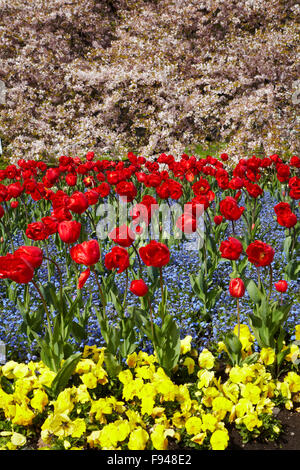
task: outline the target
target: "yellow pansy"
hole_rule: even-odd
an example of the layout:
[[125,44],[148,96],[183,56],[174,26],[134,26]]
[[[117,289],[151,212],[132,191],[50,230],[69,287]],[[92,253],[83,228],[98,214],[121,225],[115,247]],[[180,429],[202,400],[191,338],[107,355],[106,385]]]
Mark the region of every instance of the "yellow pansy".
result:
[[180,353],[184,355],[185,354],[191,351],[191,346],[192,336],[189,335],[184,338],[184,339],[180,341]]
[[212,406],[213,411],[217,413],[218,419],[223,420],[226,414],[226,413],[231,411],[233,405],[231,401],[224,397],[220,396],[213,399]]
[[270,365],[274,363],[275,359],[275,353],[274,349],[270,348],[262,348],[260,353],[260,357],[261,359],[265,365]]
[[104,385],[109,382],[108,381],[107,373],[106,371],[98,361],[98,363],[93,371],[93,373],[97,379],[97,383],[101,383],[99,384]]
[[210,443],[213,450],[223,450],[227,447],[229,439],[228,431],[225,429],[219,429],[215,431],[214,431],[210,439]]
[[195,444],[202,445],[204,441],[204,440],[207,435],[205,432],[201,432],[203,433],[200,433],[196,435],[192,438],[191,437],[191,441],[197,443]]
[[25,364],[21,364],[18,364],[14,367],[13,374],[15,378],[23,378],[32,373],[28,366]]
[[74,406],[74,398],[76,394],[73,389],[69,388],[68,388],[59,393],[59,394],[55,402],[54,403],[54,413],[60,414],[65,412],[69,413],[73,410]]
[[23,435],[19,433],[15,432],[14,432],[11,437],[11,443],[15,446],[20,447],[25,445],[27,441],[26,436]]
[[299,348],[296,344],[292,344],[290,347],[290,353],[285,356],[285,358],[287,361],[291,361],[291,362],[295,363],[299,356],[300,356],[300,352]]
[[[244,324],[240,324],[240,334],[239,338],[242,345],[242,349],[247,352],[251,351],[252,346],[255,338],[254,337],[251,333],[248,326]],[[234,334],[238,336],[238,325],[235,325],[234,330]]]
[[128,384],[127,383],[132,381],[133,380],[133,376],[130,370],[123,370],[125,371],[121,371],[118,375],[119,380],[124,384]]
[[219,390],[215,387],[212,386],[205,389],[203,399],[202,397],[202,402],[205,406],[210,407],[212,406],[213,399],[219,395]]
[[299,324],[295,326],[295,337],[296,341],[300,341],[300,324]]
[[214,357],[212,353],[206,349],[204,349],[199,355],[198,362],[200,367],[206,369],[212,369],[214,366],[214,361],[215,361]]
[[212,371],[204,370],[200,370],[197,374],[197,375],[199,379],[197,383],[197,387],[200,389],[204,387],[208,387],[213,379],[214,379],[214,372]]
[[31,407],[37,410],[41,413],[44,409],[45,407],[48,403],[48,396],[43,390],[39,389],[33,391],[33,397],[30,402]]
[[256,413],[252,413],[245,415],[243,418],[243,422],[246,426],[249,431],[254,431],[252,430],[256,427],[260,427],[262,426],[262,422],[258,417]]
[[190,434],[194,435],[199,434],[202,429],[202,422],[201,418],[196,416],[192,416],[186,421],[185,426],[187,433]]
[[15,367],[18,366],[18,363],[12,360],[7,362],[1,367],[1,371],[4,376],[9,379],[13,379],[14,378],[14,374],[13,372]]
[[251,403],[256,404],[257,404],[260,399],[261,390],[260,389],[258,386],[251,383],[247,383],[242,389],[241,393],[243,397],[251,402]]
[[136,352],[135,352],[131,354],[127,357],[127,363],[128,367],[133,368],[135,367],[137,363],[137,359],[138,357]]
[[202,429],[203,431],[207,431],[214,432],[217,426],[218,422],[217,418],[214,415],[210,414],[203,414],[201,415],[202,421]]
[[245,415],[253,410],[254,408],[252,404],[249,400],[245,398],[241,398],[238,402],[235,407],[236,416],[239,418],[243,417]]
[[76,389],[76,401],[77,401],[81,403],[85,403],[92,400],[85,384],[80,384]]
[[24,426],[28,426],[32,424],[32,421],[35,416],[33,412],[25,405],[22,405],[16,404],[14,418],[13,416],[12,423]]
[[188,357],[186,357],[184,361],[183,365],[187,367],[188,371],[189,376],[190,375],[193,374],[195,366],[195,362],[192,358]]
[[96,388],[98,383],[97,379],[93,373],[91,371],[80,376],[81,379],[84,384],[88,389],[92,389]]
[[78,418],[73,421],[72,422],[72,431],[71,436],[74,438],[78,438],[82,436],[85,433],[86,429],[86,424],[83,418]]
[[80,374],[84,374],[89,372],[95,368],[95,364],[93,360],[91,359],[86,358],[79,361],[75,369],[75,373]]
[[151,433],[150,437],[154,447],[157,450],[166,450],[168,447],[168,440],[165,434],[165,429],[164,425],[159,424],[154,427],[154,429]]
[[132,431],[129,438],[128,445],[128,449],[131,450],[144,450],[148,441],[149,437],[148,433],[143,428],[139,426],[139,427]]
[[42,369],[40,376],[39,374],[38,380],[39,384],[48,386],[49,387],[50,387],[52,382],[56,375],[56,373],[55,372],[50,370],[51,369],[44,369],[43,371]]

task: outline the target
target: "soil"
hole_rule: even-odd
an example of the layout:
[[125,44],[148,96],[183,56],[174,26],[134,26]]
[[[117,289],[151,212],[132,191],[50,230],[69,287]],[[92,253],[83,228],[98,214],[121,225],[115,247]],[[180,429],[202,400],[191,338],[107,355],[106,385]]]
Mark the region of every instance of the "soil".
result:
[[231,433],[231,443],[230,450],[293,450],[300,450],[300,414],[294,411],[290,411],[283,409],[278,413],[277,417],[281,422],[284,430],[279,439],[275,442],[265,442],[253,441],[243,445],[241,437],[237,431],[234,428]]

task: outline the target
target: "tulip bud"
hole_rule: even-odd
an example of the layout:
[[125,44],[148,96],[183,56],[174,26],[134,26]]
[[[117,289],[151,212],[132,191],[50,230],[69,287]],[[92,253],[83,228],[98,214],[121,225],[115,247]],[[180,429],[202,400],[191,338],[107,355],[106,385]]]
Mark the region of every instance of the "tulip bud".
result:
[[146,295],[148,291],[148,287],[145,282],[141,279],[137,280],[134,280],[131,282],[130,291],[137,296],[142,297]]
[[245,286],[243,280],[239,278],[235,278],[230,280],[229,291],[231,296],[234,297],[238,298],[242,297],[245,293]]
[[281,293],[283,293],[287,291],[288,287],[288,283],[284,280],[282,280],[278,281],[278,282],[274,284],[277,291]]

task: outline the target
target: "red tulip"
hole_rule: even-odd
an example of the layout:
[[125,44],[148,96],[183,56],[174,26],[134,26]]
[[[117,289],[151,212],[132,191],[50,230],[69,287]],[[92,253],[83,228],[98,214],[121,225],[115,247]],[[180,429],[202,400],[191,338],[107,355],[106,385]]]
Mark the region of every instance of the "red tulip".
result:
[[35,223],[28,224],[27,228],[25,232],[28,238],[36,241],[37,240],[43,240],[47,239],[49,235],[46,225],[42,222],[33,222]]
[[89,240],[91,241],[86,241],[71,248],[70,253],[72,259],[78,264],[83,264],[87,266],[91,266],[95,264],[99,261],[100,257],[100,251],[99,244],[97,240]]
[[184,213],[178,218],[176,222],[176,226],[183,232],[187,234],[191,234],[197,230],[197,221],[195,217],[194,217],[190,214]]
[[221,224],[223,220],[223,216],[221,215],[217,215],[214,217],[214,221],[216,225],[220,225]]
[[249,261],[257,267],[269,265],[273,260],[275,252],[273,248],[260,240],[256,240],[250,244],[246,250],[246,252]]
[[125,248],[122,248],[117,246],[112,248],[110,252],[106,254],[105,259],[105,264],[106,268],[110,270],[117,269],[119,274],[126,270],[129,266],[129,257],[128,253]]
[[277,291],[281,293],[285,293],[286,292],[288,288],[288,284],[287,281],[283,280],[282,280],[278,281],[278,282],[274,284]]
[[231,279],[229,286],[229,291],[231,296],[234,297],[239,298],[245,295],[245,286],[243,280],[240,278],[233,278],[235,279]]
[[170,253],[168,247],[162,243],[152,240],[147,246],[139,248],[139,253],[144,263],[148,266],[158,267],[160,268],[165,265],[169,263],[170,257]]
[[90,275],[90,268],[87,268],[86,270],[81,273],[78,279],[77,289],[82,289]]
[[25,259],[17,255],[13,254],[7,254],[6,256],[0,257],[0,278],[4,279],[7,278],[11,280],[20,284],[26,284],[30,282],[33,278],[34,274],[34,269],[32,265]]
[[137,296],[142,297],[146,295],[148,291],[148,287],[142,278],[138,280],[134,280],[131,282],[130,291]]
[[64,221],[59,223],[58,226],[58,232],[61,239],[64,243],[72,244],[73,243],[77,241],[80,235],[81,227],[81,223],[74,220],[69,220],[71,221]]
[[231,237],[229,237],[229,239],[225,241],[222,241],[220,246],[220,250],[222,257],[231,260],[237,260],[240,256],[243,250],[243,248],[242,244],[238,239]]
[[88,208],[89,204],[87,199],[83,193],[78,191],[76,191],[70,197],[68,202],[68,206],[67,206],[70,211],[78,214],[82,214]]
[[133,242],[135,239],[135,235],[131,229],[125,224],[120,227],[117,227],[108,234],[109,238],[119,245],[126,248],[127,247],[131,246]]
[[22,246],[17,249],[14,253],[15,256],[18,256],[27,261],[34,269],[39,267],[42,263],[43,259],[43,254],[42,250],[38,247],[32,246]]
[[238,206],[236,201],[233,197],[227,196],[225,199],[220,202],[220,211],[223,216],[228,220],[238,220],[241,216],[244,211],[244,207],[240,207]]

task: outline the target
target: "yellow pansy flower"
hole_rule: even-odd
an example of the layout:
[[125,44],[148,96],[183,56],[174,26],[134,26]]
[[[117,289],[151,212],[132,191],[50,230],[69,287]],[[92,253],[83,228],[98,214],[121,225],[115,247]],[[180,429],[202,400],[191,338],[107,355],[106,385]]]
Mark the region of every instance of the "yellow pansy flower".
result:
[[121,371],[118,375],[119,380],[124,384],[128,384],[127,383],[132,381],[133,380],[133,376],[130,370],[126,369],[128,370]]
[[256,404],[257,404],[260,399],[261,390],[260,389],[258,386],[251,383],[247,383],[243,388],[241,392],[241,395],[246,399],[250,401],[251,403]]
[[254,408],[252,404],[249,400],[245,398],[241,398],[238,402],[235,407],[236,416],[239,418],[243,417],[245,415],[253,410]]
[[25,405],[22,405],[16,404],[14,418],[13,416],[12,423],[24,426],[28,426],[32,424],[32,421],[35,416],[33,412]]
[[210,443],[213,450],[223,450],[227,447],[229,439],[228,431],[225,429],[219,429],[215,431],[214,431],[210,439]]
[[296,344],[292,344],[290,347],[290,353],[285,356],[285,360],[290,361],[294,363],[295,363],[299,356],[300,356],[300,352],[299,348]]
[[13,372],[15,367],[18,366],[18,363],[12,360],[7,362],[1,367],[1,371],[4,376],[9,379],[13,379],[14,378],[14,374]]
[[270,365],[274,363],[275,359],[275,353],[274,349],[270,348],[262,348],[260,353],[260,357],[261,359],[265,365]]
[[19,433],[15,432],[14,432],[11,437],[11,442],[14,446],[19,447],[23,446],[25,445],[27,441],[26,436],[23,435]]
[[202,422],[201,418],[196,416],[192,416],[186,421],[185,426],[187,433],[190,434],[194,435],[199,434],[202,429]]
[[[242,345],[242,349],[247,352],[251,351],[252,346],[255,338],[254,337],[251,333],[248,326],[244,324],[240,324],[240,334],[239,338]],[[238,336],[238,325],[235,325],[234,330],[234,334]]]
[[39,389],[33,391],[33,397],[30,402],[31,407],[37,410],[38,410],[41,414],[42,412],[47,404],[48,404],[48,396],[43,390]]
[[192,358],[188,357],[186,357],[184,361],[183,365],[187,367],[188,371],[189,376],[190,375],[193,374],[195,366],[195,362]]
[[191,439],[192,442],[194,442],[199,445],[202,445],[207,434],[205,432],[201,432],[203,433],[200,433],[196,435],[192,438]]
[[80,374],[78,375],[84,374],[89,372],[95,368],[95,364],[93,360],[91,359],[86,358],[79,361],[75,369],[75,373]]
[[256,413],[252,413],[245,415],[243,418],[243,422],[246,426],[249,431],[253,431],[254,428],[262,426],[262,421],[260,420],[259,419]]
[[166,450],[168,447],[168,440],[165,434],[165,429],[164,425],[159,424],[154,427],[154,429],[151,433],[150,437],[154,447],[157,450]]
[[216,417],[214,415],[210,414],[203,414],[201,415],[202,421],[202,429],[203,431],[207,431],[214,432],[217,427],[218,421]]
[[131,450],[144,450],[148,441],[149,437],[149,436],[146,430],[139,426],[139,427],[132,431],[129,438],[128,445],[128,449]]
[[295,337],[296,341],[300,341],[300,324],[299,324],[295,326]]
[[31,375],[32,372],[31,371],[27,365],[22,363],[16,365],[13,370],[13,374],[15,378],[23,378],[29,375]]
[[91,371],[80,376],[81,379],[84,384],[88,389],[92,389],[96,388],[98,383],[97,379],[93,373]]
[[131,354],[127,357],[127,363],[128,367],[133,368],[135,367],[137,363],[137,359],[138,357],[136,352],[135,352]]
[[78,438],[82,436],[85,433],[86,429],[86,424],[83,418],[78,418],[73,421],[72,422],[72,431],[71,436],[74,438]]
[[192,336],[189,335],[184,338],[184,339],[180,341],[180,353],[184,355],[185,354],[191,351],[191,346]]
[[204,387],[208,387],[213,379],[214,379],[214,372],[212,371],[204,370],[200,370],[197,374],[197,375],[199,379],[197,383],[197,387],[200,389]]
[[199,354],[198,361],[199,365],[201,368],[208,369],[212,369],[214,366],[214,361],[215,361],[214,357],[212,353],[206,349],[205,349]]

